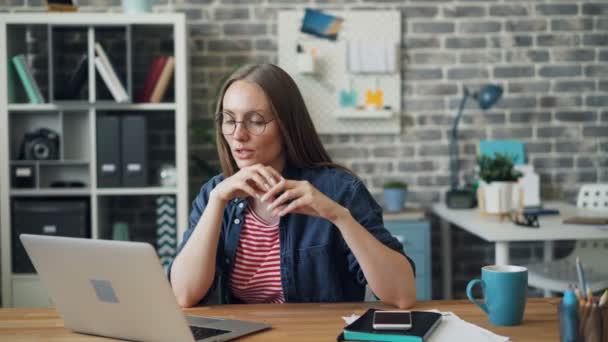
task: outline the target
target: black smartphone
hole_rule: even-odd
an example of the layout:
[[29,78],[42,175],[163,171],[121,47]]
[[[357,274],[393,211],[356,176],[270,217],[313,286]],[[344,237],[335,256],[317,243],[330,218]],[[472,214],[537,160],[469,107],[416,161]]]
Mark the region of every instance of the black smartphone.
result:
[[408,330],[412,328],[412,316],[410,311],[399,310],[397,311],[375,311],[373,317],[373,329],[380,330]]

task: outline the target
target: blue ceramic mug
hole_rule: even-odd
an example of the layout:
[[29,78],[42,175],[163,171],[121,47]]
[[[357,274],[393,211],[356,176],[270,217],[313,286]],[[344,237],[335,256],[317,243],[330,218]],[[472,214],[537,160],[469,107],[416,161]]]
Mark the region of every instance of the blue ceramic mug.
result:
[[[528,269],[520,266],[502,265],[483,266],[481,279],[476,279],[469,281],[466,291],[468,299],[481,308],[489,317],[491,323],[495,325],[506,326],[518,325],[522,323],[527,297],[528,275]],[[481,284],[485,303],[479,303],[473,296],[472,291],[476,284]]]

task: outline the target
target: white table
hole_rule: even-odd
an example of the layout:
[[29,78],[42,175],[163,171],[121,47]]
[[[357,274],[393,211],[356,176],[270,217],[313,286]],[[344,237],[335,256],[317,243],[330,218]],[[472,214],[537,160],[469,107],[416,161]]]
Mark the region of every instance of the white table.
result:
[[549,261],[553,259],[553,241],[560,240],[575,240],[608,239],[608,226],[562,224],[563,219],[577,215],[593,215],[563,202],[544,202],[544,208],[559,209],[561,215],[548,215],[539,217],[540,228],[534,228],[518,226],[506,218],[502,222],[496,217],[481,217],[478,209],[448,209],[444,203],[434,203],[431,209],[441,220],[442,267],[443,287],[444,299],[452,299],[452,269],[451,265],[452,257],[451,234],[450,225],[453,224],[487,241],[495,243],[495,264],[500,265],[509,264],[509,243],[520,241],[544,241],[544,260]]

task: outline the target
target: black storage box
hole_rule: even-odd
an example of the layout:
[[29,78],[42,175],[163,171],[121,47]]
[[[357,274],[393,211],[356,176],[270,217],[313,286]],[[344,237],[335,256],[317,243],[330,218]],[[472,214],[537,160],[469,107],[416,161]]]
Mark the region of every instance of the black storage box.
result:
[[13,188],[36,188],[36,169],[34,165],[11,165],[11,184]]
[[21,233],[75,237],[90,237],[89,202],[86,198],[73,199],[54,198],[52,199],[17,199],[12,202],[12,268],[14,273],[35,273],[35,270],[19,238]]

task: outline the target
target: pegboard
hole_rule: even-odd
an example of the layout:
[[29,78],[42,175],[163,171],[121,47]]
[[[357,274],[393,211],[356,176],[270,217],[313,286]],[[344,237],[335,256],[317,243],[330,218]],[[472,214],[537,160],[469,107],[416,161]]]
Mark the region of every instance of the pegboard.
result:
[[[401,40],[401,14],[397,11],[326,11],[326,13],[341,17],[344,21],[337,40],[331,41],[299,32],[305,11],[286,10],[279,12],[278,29],[279,65],[287,71],[294,79],[301,91],[318,133],[325,134],[331,133],[358,134],[370,133],[377,134],[388,134],[401,133],[401,93],[400,59],[397,53],[396,60],[397,68],[395,72],[378,74],[350,73],[348,66],[348,40],[376,40],[380,38],[396,44],[398,53]],[[339,94],[342,89],[353,89],[357,92],[358,102],[362,102],[367,89],[376,89],[377,86],[384,91],[384,104],[391,107],[390,111],[359,110],[352,108],[341,108],[339,104]],[[317,57],[316,61],[317,72],[310,74],[299,73],[297,63],[297,47],[299,43],[306,51],[315,50]]]

